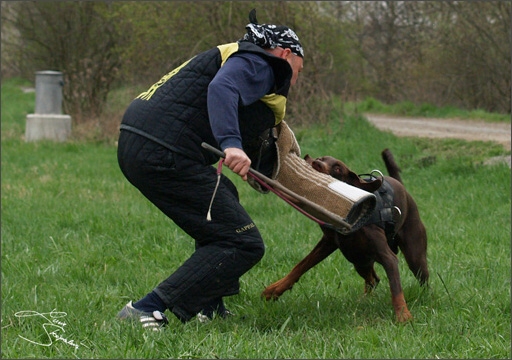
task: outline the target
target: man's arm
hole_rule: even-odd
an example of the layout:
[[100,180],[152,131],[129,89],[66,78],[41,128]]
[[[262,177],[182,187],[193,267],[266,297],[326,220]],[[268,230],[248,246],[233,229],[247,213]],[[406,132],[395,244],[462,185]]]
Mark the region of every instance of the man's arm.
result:
[[260,99],[274,86],[274,77],[272,68],[263,58],[254,54],[236,54],[231,57],[219,71],[210,84],[208,90],[208,108],[209,118],[213,133],[220,147],[226,154],[225,163],[230,169],[246,180],[251,161],[242,149],[242,141],[239,129],[238,114],[238,104],[248,105]]

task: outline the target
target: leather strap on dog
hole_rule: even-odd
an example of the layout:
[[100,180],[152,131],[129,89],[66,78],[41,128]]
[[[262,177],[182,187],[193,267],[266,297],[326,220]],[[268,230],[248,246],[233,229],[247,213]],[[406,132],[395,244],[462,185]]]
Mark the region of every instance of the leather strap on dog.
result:
[[[366,224],[375,224],[384,229],[389,246],[393,249],[397,247],[394,244],[394,238],[396,234],[395,226],[397,221],[399,220],[400,210],[394,206],[394,192],[393,188],[388,182],[384,180],[380,188],[374,192],[377,202],[376,206],[371,216]],[[370,180],[374,177],[372,176],[369,180]]]

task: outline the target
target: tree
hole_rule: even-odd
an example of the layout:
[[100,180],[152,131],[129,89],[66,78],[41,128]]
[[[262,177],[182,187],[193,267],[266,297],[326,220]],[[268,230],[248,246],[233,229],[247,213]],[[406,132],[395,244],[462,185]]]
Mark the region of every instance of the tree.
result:
[[220,44],[238,40],[244,33],[249,11],[256,7],[259,22],[288,25],[297,32],[305,49],[304,70],[297,85],[290,92],[287,113],[294,123],[327,122],[332,95],[343,95],[344,99],[357,100],[371,96],[388,103],[407,100],[417,103],[427,102],[437,105],[450,105],[510,113],[511,65],[511,3],[504,1],[475,2],[381,1],[338,1],[320,2],[298,1],[261,2],[251,1],[191,1],[33,2],[2,2],[2,74],[14,74],[31,79],[37,70],[57,70],[65,72],[64,109],[77,121],[96,120],[103,110],[107,96],[112,87],[145,88],[155,82],[164,74],[199,52]]
[[109,5],[101,2],[24,2],[14,2],[3,8],[2,21],[8,23],[17,30],[19,41],[6,44],[8,50],[18,55],[14,58],[19,61],[18,67],[25,78],[32,78],[35,70],[55,70],[63,72],[65,83],[63,88],[64,108],[65,112],[71,114],[74,120],[79,122],[101,113],[112,83],[116,78],[121,61],[117,45],[118,34],[108,16]]
[[503,1],[493,1],[491,2],[451,2],[438,4],[439,12],[444,14],[444,26],[439,28],[439,41],[444,50],[440,55],[437,64],[440,71],[446,79],[446,84],[452,89],[448,95],[451,102],[470,109],[481,108],[489,111],[506,112],[511,112],[511,51],[512,47],[511,36],[511,3]]

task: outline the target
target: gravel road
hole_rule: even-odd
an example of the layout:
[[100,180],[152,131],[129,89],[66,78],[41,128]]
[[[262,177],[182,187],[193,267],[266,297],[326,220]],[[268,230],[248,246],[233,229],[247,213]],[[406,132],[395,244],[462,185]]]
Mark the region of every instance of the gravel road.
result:
[[[502,144],[506,150],[511,151],[511,123],[495,123],[480,121],[476,121],[452,119],[442,119],[399,117],[370,114],[365,114],[366,118],[378,128],[381,130],[390,131],[398,136],[413,136],[435,138],[454,138],[472,141],[493,141]],[[510,167],[511,161],[511,155],[490,159],[486,163],[493,163],[497,161],[506,161]]]

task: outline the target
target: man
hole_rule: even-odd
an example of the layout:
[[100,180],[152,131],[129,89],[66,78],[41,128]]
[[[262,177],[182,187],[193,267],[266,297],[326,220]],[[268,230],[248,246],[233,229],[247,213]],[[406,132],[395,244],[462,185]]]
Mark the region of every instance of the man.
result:
[[223,297],[239,293],[239,278],[259,261],[264,253],[264,244],[258,229],[239,202],[237,190],[230,180],[222,174],[219,184],[214,166],[219,158],[201,147],[203,141],[222,150],[225,154],[224,164],[245,180],[252,162],[259,164],[257,169],[271,175],[275,155],[275,147],[264,146],[272,139],[268,131],[284,118],[286,98],[290,85],[295,84],[303,66],[303,49],[296,34],[286,26],[258,25],[254,9],[249,16],[251,23],[246,26],[247,32],[238,42],[222,45],[197,55],[163,77],[147,91],[139,95],[129,106],[122,120],[118,151],[118,161],[123,174],[140,192],[195,240],[196,250],[179,268],[153,290],[137,302],[129,302],[117,316],[122,319],[136,319],[145,327],[157,329],[169,322],[163,312],[168,309],[184,323],[197,316],[203,319],[228,316],[230,312],[224,307]]

